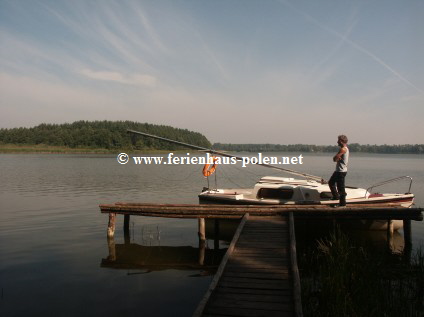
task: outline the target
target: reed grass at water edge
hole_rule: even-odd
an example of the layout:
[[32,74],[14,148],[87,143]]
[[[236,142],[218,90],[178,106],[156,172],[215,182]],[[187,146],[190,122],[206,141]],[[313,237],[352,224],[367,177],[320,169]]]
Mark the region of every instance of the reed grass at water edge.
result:
[[423,316],[424,308],[424,254],[422,245],[410,258],[405,254],[394,254],[385,249],[378,253],[352,241],[347,234],[337,229],[327,238],[320,239],[309,251],[299,255],[299,259],[301,279],[303,312],[305,316],[401,316],[407,316],[414,317]]

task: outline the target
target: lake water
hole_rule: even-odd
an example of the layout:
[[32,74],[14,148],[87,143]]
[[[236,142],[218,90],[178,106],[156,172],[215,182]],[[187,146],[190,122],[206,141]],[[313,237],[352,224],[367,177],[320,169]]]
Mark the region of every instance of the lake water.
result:
[[[117,229],[113,243],[106,238],[107,214],[100,214],[99,204],[121,201],[175,203],[198,203],[197,195],[206,182],[201,173],[202,165],[136,165],[131,162],[125,165],[118,164],[115,155],[80,155],[28,154],[22,155],[0,154],[0,290],[0,316],[127,316],[190,316],[212,280],[213,266],[217,264],[227,245],[227,241],[220,241],[220,250],[214,253],[214,240],[207,239],[207,257],[203,266],[199,264],[199,243],[197,233],[197,220],[131,217],[129,241],[125,239],[122,227],[123,217],[118,215]],[[413,176],[412,192],[416,194],[416,204],[424,207],[424,157],[416,155],[375,155],[351,153],[347,185],[365,187],[384,180],[404,175]],[[217,179],[218,187],[252,187],[259,177],[267,175],[283,175],[279,172],[256,166],[242,167],[238,165],[218,166]],[[303,164],[287,167],[329,179],[334,168],[331,154],[304,154]],[[424,242],[424,222],[412,222],[413,248],[417,247]],[[385,187],[385,191],[406,192],[409,184],[405,181]],[[110,265],[111,248],[125,261],[119,266]],[[301,153],[263,153],[269,156],[297,156]],[[216,177],[211,177],[212,187]]]

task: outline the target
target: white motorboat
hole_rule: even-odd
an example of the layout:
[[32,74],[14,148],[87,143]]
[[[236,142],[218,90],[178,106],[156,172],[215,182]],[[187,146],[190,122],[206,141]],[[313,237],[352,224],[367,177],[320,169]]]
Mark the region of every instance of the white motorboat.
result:
[[[327,184],[316,180],[287,178],[270,176],[266,176],[261,178],[252,189],[204,189],[199,195],[200,202],[209,202],[231,204],[266,204],[277,205],[281,204],[290,205],[318,205],[316,204],[334,206],[338,204],[339,200],[332,200],[332,195]],[[410,179],[410,188],[413,180],[408,176],[403,176],[398,178],[392,179],[372,186],[367,189],[346,186],[346,201],[347,205],[358,204],[383,204],[392,203],[404,207],[410,207],[413,203],[414,195],[408,192],[404,194],[396,193],[372,193],[372,189],[387,183],[406,178]]]
[[[316,180],[306,179],[299,179],[267,176],[260,179],[252,189],[242,189],[238,188],[228,189],[211,189],[205,188],[199,195],[199,203],[237,204],[242,205],[316,205],[338,206],[339,200],[332,200],[332,195],[327,184]],[[372,204],[376,206],[390,203],[394,207],[399,206],[408,208],[412,206],[414,198],[414,194],[410,193],[412,182],[412,178],[408,176],[404,176],[397,178],[388,180],[365,189],[356,187],[346,187],[346,202],[348,207],[357,204]],[[410,180],[409,189],[407,193],[381,193],[373,192],[374,188],[388,183],[400,180],[405,178]],[[361,220],[351,223],[357,228],[373,230],[383,230],[387,229],[387,221],[383,220]],[[393,220],[393,230],[401,229],[403,225],[403,220]]]

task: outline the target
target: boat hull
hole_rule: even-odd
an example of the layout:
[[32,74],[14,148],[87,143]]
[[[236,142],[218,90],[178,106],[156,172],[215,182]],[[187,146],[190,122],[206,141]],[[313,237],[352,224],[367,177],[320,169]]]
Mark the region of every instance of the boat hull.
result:
[[[304,201],[282,201],[276,202],[275,200],[253,199],[238,199],[236,194],[231,195],[227,194],[205,194],[203,193],[199,195],[199,202],[202,203],[227,204],[244,205],[322,205],[335,206],[339,204],[339,200]],[[396,195],[380,196],[373,198],[362,198],[346,199],[346,205],[370,204],[378,206],[379,205],[387,205],[388,203],[408,208],[412,206],[414,197],[414,194],[394,194]]]

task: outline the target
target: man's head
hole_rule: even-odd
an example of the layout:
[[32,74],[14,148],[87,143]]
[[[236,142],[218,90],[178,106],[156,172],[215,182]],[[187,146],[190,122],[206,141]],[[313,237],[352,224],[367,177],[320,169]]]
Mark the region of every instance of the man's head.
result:
[[338,138],[338,142],[337,142],[339,146],[342,146],[348,143],[348,138],[344,135],[339,135]]

